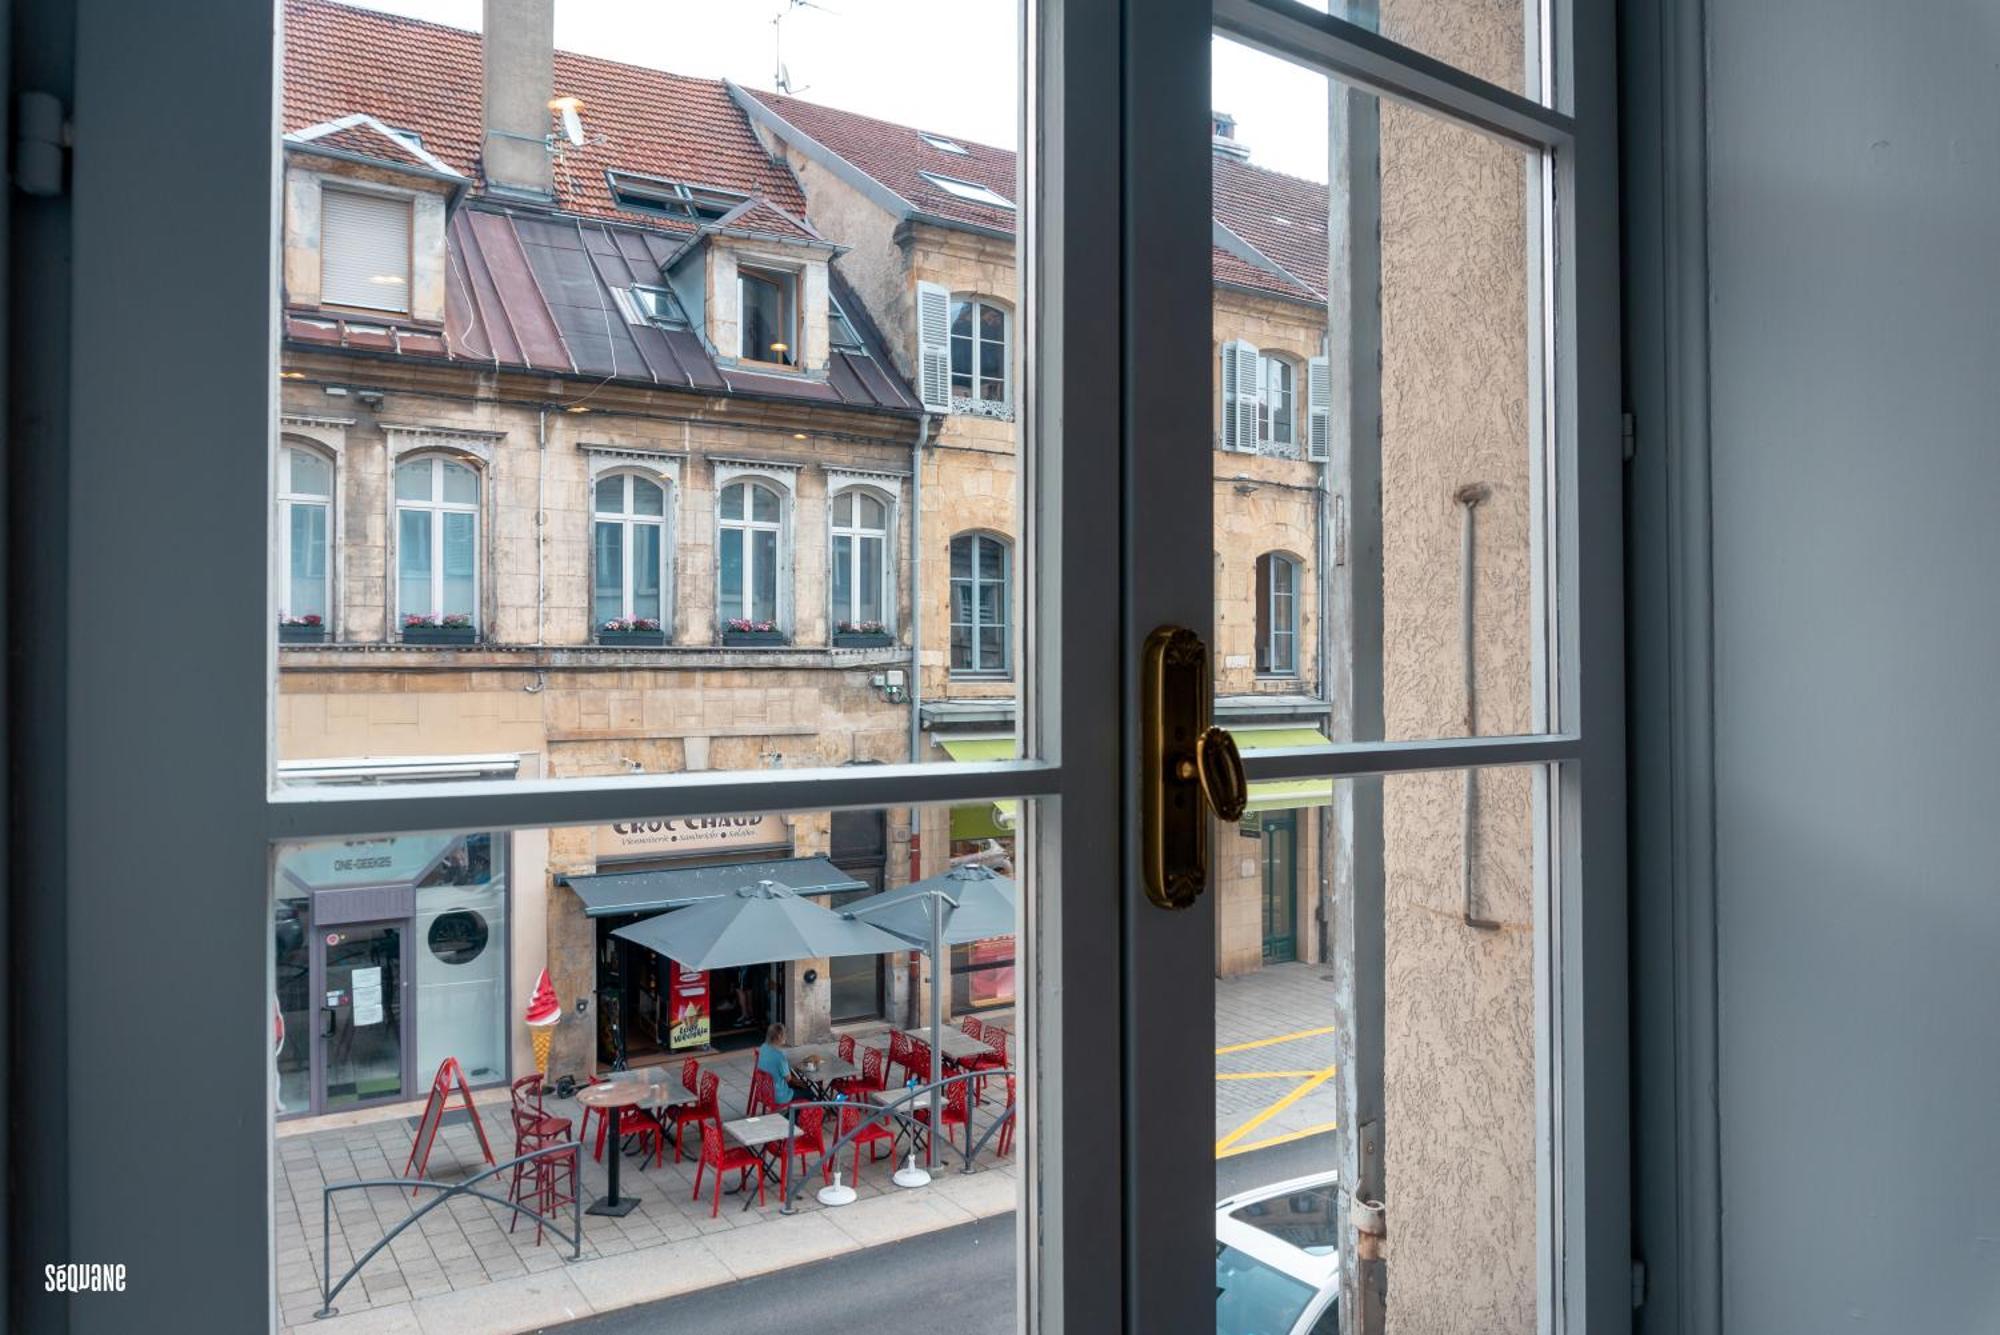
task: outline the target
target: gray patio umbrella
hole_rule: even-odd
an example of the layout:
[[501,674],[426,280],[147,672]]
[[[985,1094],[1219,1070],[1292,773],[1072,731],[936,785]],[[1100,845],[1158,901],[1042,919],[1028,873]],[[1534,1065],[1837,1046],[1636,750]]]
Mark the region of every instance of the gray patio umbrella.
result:
[[763,881],[616,929],[613,933],[695,969],[706,970],[811,958],[894,953],[908,949],[908,942],[878,928],[849,920],[773,882]]
[[[931,1126],[940,1127],[940,1097],[936,1088],[942,1077],[942,982],[945,946],[1014,935],[1017,898],[1015,883],[984,866],[970,864],[843,906],[843,915],[857,921],[874,922],[925,950],[931,959],[930,1020],[931,1044]],[[936,1135],[926,1142],[934,1164]]]

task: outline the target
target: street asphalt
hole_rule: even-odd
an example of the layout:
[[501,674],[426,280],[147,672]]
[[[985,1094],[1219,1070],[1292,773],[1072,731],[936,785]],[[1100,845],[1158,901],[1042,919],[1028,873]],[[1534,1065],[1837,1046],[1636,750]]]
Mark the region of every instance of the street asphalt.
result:
[[[912,1311],[910,1295],[924,1294],[940,1309],[949,1295],[948,1324],[954,1335],[1013,1335],[1016,1329],[1014,1302],[1014,1214],[1008,1213],[794,1269],[543,1329],[546,1335],[667,1335],[794,1335],[804,1329],[831,1335],[870,1333],[901,1322]],[[1217,1199],[1248,1188],[1324,1170],[1332,1165],[1333,1137],[1317,1136],[1223,1159],[1217,1163]]]

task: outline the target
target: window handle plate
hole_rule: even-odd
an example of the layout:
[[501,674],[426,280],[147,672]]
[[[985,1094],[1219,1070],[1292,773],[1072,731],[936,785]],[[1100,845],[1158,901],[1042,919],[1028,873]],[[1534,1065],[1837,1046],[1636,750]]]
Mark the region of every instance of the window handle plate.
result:
[[1209,812],[1226,821],[1239,820],[1247,804],[1247,783],[1233,736],[1212,724],[1212,678],[1207,644],[1194,632],[1184,627],[1160,626],[1147,638],[1142,657],[1142,873],[1148,897],[1161,909],[1190,908],[1206,890],[1209,877]]

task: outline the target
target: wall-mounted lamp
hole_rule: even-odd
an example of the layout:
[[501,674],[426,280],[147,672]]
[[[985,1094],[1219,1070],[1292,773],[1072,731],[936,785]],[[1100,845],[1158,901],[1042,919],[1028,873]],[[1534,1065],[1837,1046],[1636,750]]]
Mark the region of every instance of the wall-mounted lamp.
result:
[[874,674],[870,679],[870,685],[879,692],[885,701],[892,704],[899,704],[908,700],[908,694],[905,674],[902,669],[890,669],[885,672]]

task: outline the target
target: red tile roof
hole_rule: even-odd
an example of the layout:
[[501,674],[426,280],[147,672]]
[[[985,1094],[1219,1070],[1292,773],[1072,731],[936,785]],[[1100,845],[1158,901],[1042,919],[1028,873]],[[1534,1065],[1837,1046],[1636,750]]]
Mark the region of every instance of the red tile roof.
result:
[[[302,147],[342,153],[435,174],[441,161],[415,149],[372,118],[364,116],[350,116],[287,134],[288,140]],[[447,163],[445,170],[452,171]]]
[[1259,252],[1305,284],[1317,296],[1323,296],[1327,286],[1328,248],[1328,187],[1263,168],[1217,153],[1212,161],[1212,186],[1215,216]]
[[[554,64],[554,92],[579,99],[588,142],[577,148],[560,139],[554,179],[560,208],[585,215],[630,218],[611,201],[605,171],[620,170],[763,196],[791,214],[803,216],[806,204],[795,177],[765,153],[721,83],[558,50]],[[359,112],[420,135],[425,149],[467,176],[477,179],[481,141],[482,59],[479,33],[319,0],[286,0],[283,128],[292,131]],[[675,230],[673,219],[658,219],[652,225]]]

